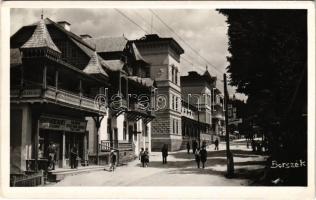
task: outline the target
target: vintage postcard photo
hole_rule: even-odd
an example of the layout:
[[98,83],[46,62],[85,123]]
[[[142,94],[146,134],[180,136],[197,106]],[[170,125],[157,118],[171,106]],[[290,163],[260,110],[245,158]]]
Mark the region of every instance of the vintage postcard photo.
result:
[[1,115],[6,116],[7,138],[6,162],[6,182],[1,183],[11,190],[28,187],[46,190],[66,190],[69,186],[81,188],[89,186],[107,188],[122,187],[126,189],[171,187],[180,186],[194,188],[207,187],[210,192],[213,186],[240,188],[289,188],[314,191],[314,158],[308,157],[316,155],[308,149],[315,147],[313,124],[309,123],[314,117],[314,94],[313,88],[316,80],[307,78],[314,75],[315,59],[310,52],[314,47],[313,41],[315,24],[309,24],[311,16],[315,17],[312,3],[306,2],[299,6],[261,8],[257,7],[212,6],[210,2],[198,7],[176,6],[157,7],[153,6],[138,7],[114,6],[86,7],[83,1],[83,7],[27,6],[15,6],[11,3],[4,7],[8,18],[6,38],[0,37],[9,47],[6,53],[7,65],[0,67],[5,68],[7,93],[7,112]]

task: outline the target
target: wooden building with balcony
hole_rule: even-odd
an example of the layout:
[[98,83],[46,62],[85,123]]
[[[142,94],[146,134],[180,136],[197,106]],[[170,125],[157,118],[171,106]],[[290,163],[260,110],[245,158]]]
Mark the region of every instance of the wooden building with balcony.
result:
[[[125,160],[131,159],[138,155],[140,148],[147,148],[151,151],[151,122],[155,117],[154,111],[155,93],[155,83],[150,77],[150,64],[141,55],[133,42],[123,37],[110,38],[106,37],[97,37],[99,38],[86,37],[85,41],[96,48],[98,54],[102,59],[102,63],[109,67],[105,70],[109,75],[109,82],[111,86],[108,90],[108,114],[101,123],[99,135],[100,135],[99,143],[101,144],[99,156],[106,154],[108,148],[112,148],[120,151],[120,157]],[[95,132],[93,124],[88,131]],[[87,124],[92,124],[96,122],[91,120]],[[130,148],[134,153],[130,155]],[[127,158],[123,156],[129,154]]]
[[11,36],[10,43],[10,120],[10,174],[18,174],[47,168],[48,154],[48,147],[50,143],[55,144],[56,150],[56,168],[68,168],[71,148],[76,147],[78,155],[83,163],[87,159],[89,144],[89,136],[86,128],[87,124],[86,117],[92,117],[98,120],[107,114],[106,105],[96,104],[94,100],[97,94],[104,93],[109,86],[109,76],[105,70],[107,66],[99,61],[99,57],[93,48],[80,37],[70,31],[70,24],[65,22],[57,23],[47,18],[28,26],[24,26]]

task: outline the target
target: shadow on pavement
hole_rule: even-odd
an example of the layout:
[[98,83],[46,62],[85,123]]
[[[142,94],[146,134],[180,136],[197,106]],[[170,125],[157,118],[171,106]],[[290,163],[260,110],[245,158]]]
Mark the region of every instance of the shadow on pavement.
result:
[[[249,157],[257,157],[261,155],[263,155],[251,151],[237,150],[231,150],[235,158],[236,157],[246,158]],[[169,154],[175,157],[175,158],[179,158],[183,159],[188,158],[194,159],[194,155],[192,152],[189,154],[186,153],[188,152],[174,152],[176,153],[171,153]],[[217,157],[226,157],[226,150],[220,150],[216,151],[208,151],[208,158]]]

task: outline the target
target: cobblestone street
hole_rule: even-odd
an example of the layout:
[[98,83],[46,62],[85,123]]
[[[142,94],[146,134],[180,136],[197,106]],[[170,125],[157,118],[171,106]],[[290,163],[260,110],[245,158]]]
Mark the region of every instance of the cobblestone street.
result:
[[49,184],[49,186],[134,186],[233,186],[250,185],[258,176],[264,167],[265,156],[255,154],[249,149],[247,149],[244,142],[234,142],[231,146],[234,158],[236,177],[232,179],[225,178],[226,166],[226,160],[225,143],[221,143],[219,151],[213,151],[214,146],[213,145],[208,148],[208,158],[205,169],[197,169],[193,154],[187,154],[186,151],[173,152],[169,153],[167,164],[163,165],[161,159],[161,152],[155,152],[151,153],[149,167],[145,168],[142,168],[139,161],[137,160],[131,162],[126,165],[118,167],[115,172],[103,171],[99,171],[76,175],[68,176],[63,180],[55,184]]

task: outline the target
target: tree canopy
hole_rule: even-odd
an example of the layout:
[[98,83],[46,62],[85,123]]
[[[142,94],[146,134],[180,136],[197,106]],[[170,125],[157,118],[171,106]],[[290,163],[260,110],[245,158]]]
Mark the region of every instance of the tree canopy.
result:
[[[229,76],[229,84],[237,87],[237,92],[246,94],[248,98],[246,106],[247,110],[247,117],[262,128],[265,134],[273,145],[272,148],[278,148],[281,146],[285,152],[284,157],[290,159],[302,157],[306,157],[307,141],[307,119],[303,117],[306,113],[307,101],[307,10],[284,9],[280,10],[275,9],[271,10],[222,9],[218,11],[227,17],[229,42],[229,51],[231,55],[227,57],[229,64],[227,68]],[[285,154],[291,154],[291,158]]]

